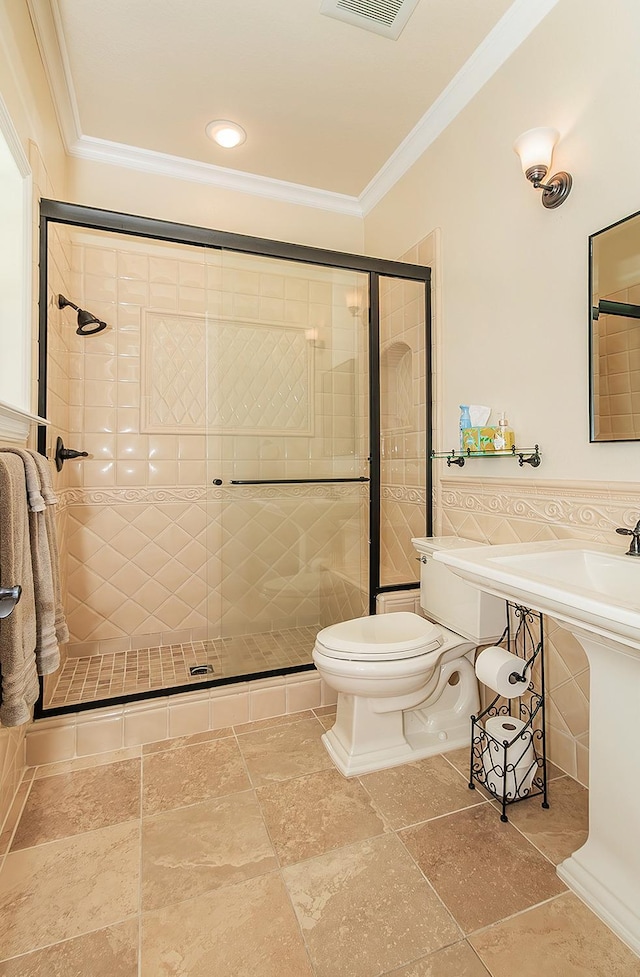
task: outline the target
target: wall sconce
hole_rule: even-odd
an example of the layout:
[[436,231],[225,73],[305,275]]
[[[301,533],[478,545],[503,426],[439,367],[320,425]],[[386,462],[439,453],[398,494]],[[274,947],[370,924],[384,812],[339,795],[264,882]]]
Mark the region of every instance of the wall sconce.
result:
[[350,313],[354,318],[362,314],[363,308],[363,298],[359,288],[354,288],[347,293],[346,300],[347,307]]
[[558,131],[552,128],[541,127],[529,130],[518,137],[514,144],[514,150],[520,158],[524,174],[536,189],[542,189],[542,203],[545,208],[554,209],[560,206],[569,195],[572,185],[572,178],[569,173],[562,171],[552,176],[546,184],[542,182],[550,169],[553,150],[559,137]]

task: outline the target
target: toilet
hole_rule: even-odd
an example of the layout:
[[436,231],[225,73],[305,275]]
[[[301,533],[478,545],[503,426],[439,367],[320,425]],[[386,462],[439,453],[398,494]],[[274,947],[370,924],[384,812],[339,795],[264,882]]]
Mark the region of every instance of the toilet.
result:
[[321,678],[338,693],[336,724],[321,737],[337,769],[347,777],[368,773],[470,745],[470,716],[479,712],[478,687],[473,665],[473,653],[479,645],[494,643],[502,635],[506,622],[505,602],[468,585],[432,556],[438,550],[482,545],[459,537],[430,537],[411,540],[420,557],[420,604],[426,617],[405,610],[344,621],[319,631],[312,656]]

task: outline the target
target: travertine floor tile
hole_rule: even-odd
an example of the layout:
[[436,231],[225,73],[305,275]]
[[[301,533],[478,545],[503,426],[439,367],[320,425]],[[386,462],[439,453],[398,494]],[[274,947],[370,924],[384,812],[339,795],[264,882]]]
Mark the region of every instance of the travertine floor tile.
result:
[[511,822],[541,851],[555,864],[558,864],[584,844],[588,835],[588,791],[570,777],[563,777],[550,783],[548,793],[550,808],[545,810],[533,799],[529,802],[518,803],[509,808],[508,815]]
[[276,873],[224,888],[192,900],[145,915],[142,922],[142,977],[263,977],[314,977],[291,905],[281,880]]
[[12,844],[12,850],[30,847],[83,832],[139,818],[141,765],[139,758],[50,777],[34,781]]
[[310,710],[304,710],[299,712],[282,715],[235,725],[233,729],[235,733],[241,734],[263,730],[277,726],[290,725],[308,719],[314,719],[314,713]]
[[43,764],[33,769],[35,780],[48,778],[48,777],[111,764],[120,761],[138,758],[141,754],[141,746],[135,746],[98,754],[93,754],[72,759],[52,762],[48,764]]
[[190,805],[214,797],[242,791],[250,787],[242,758],[235,739],[231,737],[206,742],[178,749],[151,754],[143,758],[143,815],[147,816],[178,807]]
[[365,790],[357,781],[347,780],[334,770],[325,770],[307,776],[259,787],[256,792],[271,836],[282,865],[287,865],[360,840],[380,834],[385,828],[383,820],[378,814]]
[[[490,977],[489,973],[476,954],[467,942],[460,942],[415,961],[407,966],[388,973],[383,977]],[[514,973],[511,977],[520,977]]]
[[640,959],[634,954],[571,892],[496,925],[471,937],[470,942],[494,977],[562,977],[640,977]]
[[88,975],[92,977],[138,977],[138,919],[132,919],[80,937],[0,963],[0,977],[72,977]]
[[492,805],[484,804],[403,830],[400,836],[424,873],[466,934],[470,932],[550,898],[565,890],[552,865],[527,842],[512,825],[503,823]]
[[8,854],[0,878],[0,947],[2,956],[6,958],[89,932],[122,920],[138,912],[140,822],[128,822]]
[[460,939],[459,930],[394,835],[385,835],[352,845],[284,869],[283,875],[304,934],[317,977],[374,977]]
[[396,829],[435,817],[482,802],[482,798],[475,792],[470,791],[458,773],[440,756],[434,756],[420,761],[365,775],[360,778],[362,783],[373,799],[376,806],[392,828]]
[[244,757],[254,786],[258,786],[274,781],[279,781],[325,769],[333,769],[333,765],[320,739],[324,730],[316,718],[284,726],[278,726],[244,734],[238,735],[238,742]]
[[142,828],[142,909],[151,910],[192,898],[217,888],[270,872],[278,868],[277,863],[253,790],[162,813],[145,819]]
[[196,745],[215,740],[229,737],[233,735],[233,731],[231,727],[226,727],[215,730],[210,730],[197,733],[154,742],[142,745],[142,754],[146,755],[170,751]]

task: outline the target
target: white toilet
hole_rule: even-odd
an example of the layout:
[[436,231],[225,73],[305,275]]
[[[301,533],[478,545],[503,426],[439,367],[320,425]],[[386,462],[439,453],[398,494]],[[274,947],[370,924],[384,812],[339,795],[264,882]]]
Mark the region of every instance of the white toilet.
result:
[[479,712],[479,698],[472,653],[478,645],[494,643],[502,634],[506,623],[505,601],[473,589],[432,556],[437,549],[480,545],[457,537],[433,537],[412,540],[421,561],[420,603],[428,619],[411,612],[396,612],[354,619],[325,628],[318,633],[312,656],[321,678],[338,693],[336,723],[321,739],[338,769],[347,777],[374,771],[469,745],[470,739],[470,716]]

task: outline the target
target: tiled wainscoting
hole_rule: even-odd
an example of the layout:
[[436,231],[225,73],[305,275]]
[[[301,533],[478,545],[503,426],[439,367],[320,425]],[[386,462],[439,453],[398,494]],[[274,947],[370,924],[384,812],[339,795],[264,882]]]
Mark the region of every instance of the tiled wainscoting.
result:
[[[474,478],[461,476],[441,478],[436,490],[436,533],[444,535],[455,535],[475,541],[500,544],[550,539],[575,538],[615,544],[624,554],[625,544],[615,533],[616,527],[634,525],[640,515],[640,493],[636,484],[531,480],[520,478]],[[546,675],[547,689],[548,753],[554,763],[583,784],[588,784],[589,716],[589,670],[587,657],[576,639],[551,618],[545,618]],[[478,461],[478,468],[490,466],[493,475],[499,466],[514,464],[508,460]]]

